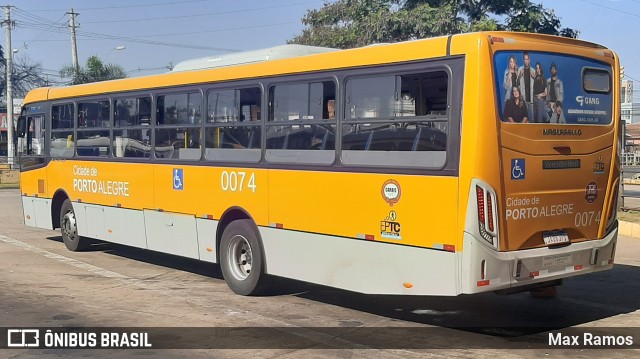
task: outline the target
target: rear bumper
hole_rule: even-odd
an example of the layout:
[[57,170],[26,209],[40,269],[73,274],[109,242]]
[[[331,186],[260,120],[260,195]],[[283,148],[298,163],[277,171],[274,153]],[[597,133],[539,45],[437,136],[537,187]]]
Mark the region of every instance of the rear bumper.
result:
[[542,248],[510,252],[498,252],[485,245],[483,240],[465,232],[464,237],[464,249],[462,253],[462,292],[469,294],[525,286],[608,269],[613,267],[614,252],[618,234],[617,222],[615,227],[603,239],[574,243],[565,247],[552,249]]

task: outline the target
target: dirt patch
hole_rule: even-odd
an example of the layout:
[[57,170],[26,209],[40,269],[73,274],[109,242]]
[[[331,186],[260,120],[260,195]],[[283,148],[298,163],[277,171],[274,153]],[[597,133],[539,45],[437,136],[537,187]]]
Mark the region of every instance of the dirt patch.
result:
[[0,183],[3,184],[15,184],[19,183],[19,180],[20,176],[19,171],[15,170],[10,170],[12,171],[1,171],[0,174]]
[[640,211],[634,210],[630,210],[628,211],[619,211],[618,214],[618,219],[624,221],[634,223],[640,223]]

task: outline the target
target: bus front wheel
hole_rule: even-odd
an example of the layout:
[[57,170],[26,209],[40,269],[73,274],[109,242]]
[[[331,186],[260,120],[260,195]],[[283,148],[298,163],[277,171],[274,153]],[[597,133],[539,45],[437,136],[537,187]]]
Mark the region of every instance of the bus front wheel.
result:
[[256,295],[264,292],[268,284],[268,278],[264,271],[264,257],[259,233],[256,227],[251,220],[245,219],[232,221],[225,229],[222,235],[220,246],[220,264],[222,273],[227,284],[234,293],[242,295]]
[[70,200],[66,199],[62,204],[60,216],[60,225],[63,242],[68,250],[73,251],[80,251],[87,248],[90,243],[89,239],[81,237],[78,234],[76,217]]

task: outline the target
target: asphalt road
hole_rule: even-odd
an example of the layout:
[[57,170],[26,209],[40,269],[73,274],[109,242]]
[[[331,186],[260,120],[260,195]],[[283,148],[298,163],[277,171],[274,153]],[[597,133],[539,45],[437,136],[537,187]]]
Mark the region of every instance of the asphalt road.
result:
[[[540,348],[536,340],[552,327],[571,334],[572,328],[603,329],[611,333],[631,337],[636,345],[640,339],[640,239],[619,237],[615,269],[566,280],[555,299],[536,299],[525,293],[503,296],[491,293],[453,297],[408,297],[363,295],[330,288],[283,280],[272,295],[259,297],[242,297],[234,294],[227,288],[216,265],[110,244],[96,244],[88,252],[67,252],[58,232],[29,228],[22,225],[18,190],[0,190],[0,329],[16,327],[149,327],[174,328],[173,337],[164,334],[163,341],[185,339],[186,327],[231,328],[224,331],[212,331],[211,347],[232,349],[197,349],[163,350],[157,339],[153,348],[120,350],[70,349],[0,349],[0,357],[14,358],[57,357],[110,357],[276,358],[414,358],[433,357],[476,358],[589,357],[630,358],[639,356],[640,350],[622,349]],[[234,337],[234,328],[250,328]],[[253,330],[264,337],[250,336]]]
[[640,166],[626,166],[623,168],[622,177],[625,178],[631,178],[636,174],[640,173]]
[[621,204],[625,209],[629,209],[640,210],[640,185],[634,184],[624,184],[624,200]]

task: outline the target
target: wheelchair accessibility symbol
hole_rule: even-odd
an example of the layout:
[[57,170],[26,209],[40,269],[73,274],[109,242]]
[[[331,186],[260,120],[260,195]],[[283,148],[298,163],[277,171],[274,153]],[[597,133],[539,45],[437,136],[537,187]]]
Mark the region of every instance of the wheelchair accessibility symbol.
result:
[[183,190],[184,182],[184,180],[183,169],[179,169],[175,168],[173,170],[173,189],[176,190]]
[[523,159],[512,159],[511,162],[511,179],[514,180],[521,180],[525,179],[525,160]]

